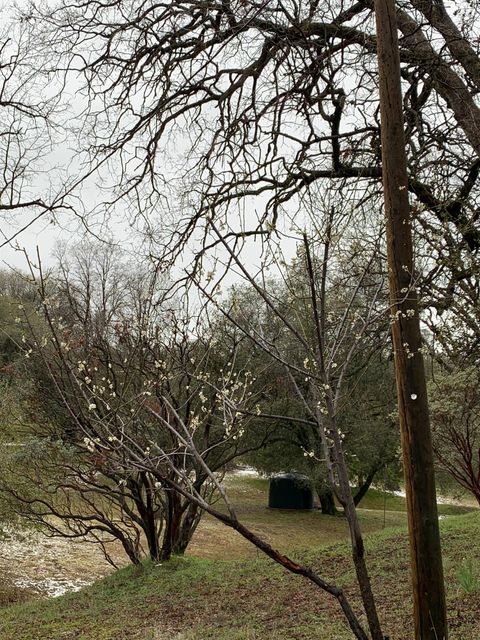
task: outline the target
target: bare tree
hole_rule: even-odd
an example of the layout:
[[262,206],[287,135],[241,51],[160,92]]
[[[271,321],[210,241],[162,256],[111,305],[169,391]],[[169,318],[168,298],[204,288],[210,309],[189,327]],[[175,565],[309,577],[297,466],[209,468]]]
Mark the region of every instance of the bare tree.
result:
[[436,373],[435,378],[430,383],[433,441],[435,454],[440,467],[459,484],[473,495],[480,504],[480,430],[478,422],[478,369],[474,366],[469,366],[462,370],[453,370]]
[[99,545],[107,561],[117,568],[117,561],[112,542],[119,542],[130,562],[138,565],[146,556],[155,561],[165,559],[162,554],[161,537],[165,522],[163,515],[165,510],[164,497],[160,491],[154,489],[154,480],[145,472],[128,472],[118,466],[110,465],[99,455],[64,440],[42,437],[36,429],[28,439],[25,434],[19,444],[9,443],[2,454],[2,466],[0,486],[3,507],[17,516],[18,523],[35,527],[48,536],[74,539]]
[[428,349],[430,354],[431,376],[429,387],[431,402],[433,438],[435,456],[440,468],[478,498],[478,429],[476,420],[479,341],[480,330],[479,323],[479,286],[478,267],[474,259],[461,267],[461,258],[458,254],[455,259],[458,269],[466,268],[465,276],[453,287],[450,279],[439,277],[432,284],[430,292],[433,303],[431,309],[424,314]]
[[61,256],[59,268],[41,283],[40,298],[46,311],[47,329],[32,318],[30,309],[21,304],[29,373],[35,388],[32,399],[41,409],[23,432],[20,450],[11,449],[5,460],[1,489],[19,515],[35,522],[52,535],[93,538],[107,550],[105,536],[119,540],[131,561],[137,563],[145,554],[144,543],[152,560],[165,559],[185,551],[204,512],[169,487],[157,487],[151,474],[132,466],[127,458],[113,462],[95,448],[99,434],[110,443],[118,443],[121,431],[143,449],[147,458],[153,442],[178,450],[174,461],[199,496],[209,502],[213,484],[203,468],[184,455],[175,438],[161,425],[178,417],[187,425],[209,469],[220,477],[233,459],[263,445],[270,434],[271,426],[259,424],[249,438],[242,438],[249,423],[255,422],[256,382],[245,360],[239,360],[241,336],[218,333],[201,324],[179,301],[164,299],[165,288],[157,268],[149,273],[132,269],[120,252],[89,244]]
[[[330,483],[346,515],[350,529],[353,560],[372,638],[383,638],[364,556],[364,545],[353,496],[338,417],[349,397],[345,393],[345,379],[352,374],[354,357],[362,352],[365,366],[371,355],[385,344],[386,327],[378,333],[372,328],[388,315],[388,305],[385,300],[385,284],[383,271],[378,269],[380,239],[374,228],[359,250],[360,243],[351,229],[349,215],[332,207],[327,215],[323,229],[315,222],[310,235],[303,231],[298,247],[299,269],[304,271],[305,279],[283,277],[288,294],[286,305],[274,287],[269,286],[262,270],[256,277],[250,273],[235,250],[211,219],[210,224],[227,254],[227,260],[249,284],[256,293],[260,304],[268,313],[270,323],[275,322],[278,334],[274,336],[260,324],[246,322],[240,309],[235,309],[235,299],[230,309],[222,309],[226,317],[240,328],[259,346],[284,367],[303,405],[307,419],[313,423],[317,437],[317,447],[304,453],[309,456],[319,455],[326,462]],[[272,251],[272,264],[283,272],[284,259],[278,251]],[[215,302],[215,296],[198,280],[197,284],[211,304]],[[350,259],[350,269],[344,268]]]
[[[332,178],[344,194],[356,200],[379,197],[381,175],[379,106],[373,1],[232,0],[204,2],[185,0],[127,5],[120,1],[71,3],[65,0],[44,11],[29,7],[22,17],[36,32],[40,49],[50,42],[59,56],[56,63],[49,48],[50,64],[81,74],[87,106],[82,136],[91,159],[89,171],[99,170],[106,177],[108,165],[122,178],[108,180],[117,187],[108,204],[113,208],[124,196],[130,199],[132,216],[151,233],[161,227],[169,232],[168,244],[156,249],[175,254],[212,211],[218,220],[228,214],[229,233],[271,233],[285,208],[297,209],[314,185]],[[456,246],[470,253],[478,248],[477,210],[480,143],[480,111],[475,97],[479,89],[477,3],[463,3],[454,9],[433,0],[407,0],[397,9],[404,94],[403,103],[408,144],[408,185],[420,222],[441,232],[446,227]],[[243,217],[237,207],[261,208],[260,217]]]
[[[308,578],[337,599],[356,638],[383,640],[366,563],[363,539],[352,493],[338,416],[343,402],[349,402],[343,393],[345,377],[349,374],[354,355],[361,352],[366,359],[379,348],[379,338],[372,326],[384,317],[385,330],[380,333],[380,348],[388,327],[388,306],[385,302],[383,272],[378,270],[379,235],[375,229],[363,245],[367,258],[354,249],[349,277],[340,285],[341,271],[333,266],[348,259],[343,254],[351,241],[348,215],[340,224],[332,209],[325,228],[314,227],[311,235],[300,234],[297,267],[307,274],[300,287],[298,280],[284,282],[292,299],[287,307],[296,314],[290,319],[262,272],[252,277],[228,242],[221,240],[227,259],[243,276],[257,295],[257,308],[265,310],[267,322],[275,324],[279,335],[270,341],[271,333],[262,331],[261,316],[256,313],[261,325],[244,325],[240,309],[222,307],[215,295],[216,284],[197,283],[207,301],[217,307],[238,330],[284,368],[304,407],[306,418],[297,418],[316,427],[319,462],[326,463],[332,486],[345,512],[350,527],[353,561],[370,631],[367,635],[341,589],[278,552],[240,522],[217,473],[229,459],[248,449],[241,444],[250,421],[258,417],[268,421],[255,394],[254,380],[248,370],[239,372],[234,366],[235,350],[214,376],[206,369],[204,360],[223,347],[209,336],[209,350],[200,344],[202,333],[198,333],[191,349],[194,325],[153,302],[155,288],[146,290],[143,282],[139,315],[99,323],[95,315],[89,313],[89,328],[79,352],[79,332],[66,329],[43,288],[44,309],[49,327],[48,350],[38,339],[30,348],[39,349],[46,370],[50,375],[77,432],[91,452],[108,460],[107,464],[146,473],[154,478],[157,487],[193,508],[208,512],[240,533],[285,568]],[[180,345],[186,352],[191,366],[180,369],[184,379],[175,393],[172,387],[178,359],[177,342],[181,335]],[[203,490],[210,485],[224,504],[222,511],[213,506]],[[103,342],[96,337],[96,326],[102,326]],[[289,421],[296,417],[282,416]]]
[[0,229],[0,247],[12,241],[31,224],[43,216],[50,216],[49,221],[58,213],[69,209],[65,202],[68,181],[59,177],[58,181],[48,174],[47,167],[53,168],[54,162],[50,158],[54,145],[61,140],[60,114],[65,110],[60,100],[61,90],[53,85],[38,67],[38,60],[29,40],[29,30],[26,25],[13,19],[11,12],[5,9],[5,21],[0,32],[0,161],[2,168],[0,180],[0,212],[3,221],[8,223],[8,229]]

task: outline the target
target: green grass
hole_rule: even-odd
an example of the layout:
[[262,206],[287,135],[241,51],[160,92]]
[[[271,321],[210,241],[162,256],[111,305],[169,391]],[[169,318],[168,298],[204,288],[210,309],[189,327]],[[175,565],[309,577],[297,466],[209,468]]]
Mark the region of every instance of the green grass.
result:
[[[297,551],[334,543],[349,536],[346,520],[342,516],[332,517],[323,515],[319,510],[303,511],[268,509],[268,479],[235,476],[228,478],[227,485],[228,494],[236,508],[240,520],[264,537],[275,547],[292,551]],[[241,558],[256,557],[257,551],[246,541],[234,532],[207,516],[202,522],[189,550],[190,554],[211,558]],[[390,527],[406,526],[406,503],[405,498],[371,488],[361,503],[358,511],[360,520],[365,533],[373,533]],[[472,511],[473,507],[439,504],[439,515],[456,515]]]
[[[304,579],[290,574],[256,552],[234,532],[207,519],[202,533],[211,548],[216,547],[216,556],[178,558],[158,566],[148,563],[141,567],[127,567],[79,592],[50,600],[24,602],[0,608],[0,640],[155,640],[328,640],[346,640],[352,637],[341,616],[336,602]],[[321,576],[342,586],[357,610],[361,610],[359,596],[356,588],[344,518],[323,516],[317,512],[281,512],[266,508],[265,480],[235,478],[229,482],[229,491],[242,519],[261,532],[281,549],[289,549],[293,558],[314,567]],[[405,530],[405,502],[402,498],[387,496],[387,521],[394,525],[383,529],[383,494],[374,491],[369,493],[360,514],[364,529],[371,532],[366,537],[368,563],[385,633],[393,640],[408,640],[412,638],[408,561],[408,542]],[[466,559],[480,557],[480,510],[469,514],[451,517],[441,521],[449,604],[450,640],[480,640],[480,598],[477,590],[467,594],[458,581],[459,568]],[[236,560],[218,560],[219,556],[236,557],[229,550],[242,548]],[[198,539],[192,549],[202,544]]]
[[[340,615],[335,602],[303,579],[289,574],[265,559],[220,562],[201,558],[187,557],[157,567],[149,563],[139,568],[128,567],[78,593],[47,601],[37,601],[5,607],[0,614],[0,640],[49,640],[250,640],[264,638],[275,640],[345,640],[351,636]],[[409,596],[407,538],[403,529],[389,529],[367,537],[367,550],[373,583],[386,633],[394,640],[411,640],[412,636]],[[480,636],[480,607],[478,593],[462,594],[455,576],[464,555],[478,556],[480,549],[480,512],[442,521],[442,534],[445,553],[451,636],[451,640],[477,640]],[[329,579],[334,579],[343,586],[358,608],[359,603],[350,562],[348,544],[343,542],[306,552],[297,556]]]
[[[297,551],[334,543],[349,536],[347,522],[341,515],[337,517],[325,516],[318,509],[311,511],[280,510],[268,508],[268,479],[237,477],[228,477],[227,486],[228,494],[237,511],[239,519],[271,543],[274,547],[293,551]],[[221,558],[240,558],[257,557],[257,552],[255,548],[233,531],[207,515],[203,520],[189,549],[190,554],[216,559]],[[384,512],[375,506],[359,509],[359,516],[365,533],[377,531],[387,527],[403,526],[406,522],[405,503],[404,498],[397,498],[403,505],[403,509],[393,510]]]

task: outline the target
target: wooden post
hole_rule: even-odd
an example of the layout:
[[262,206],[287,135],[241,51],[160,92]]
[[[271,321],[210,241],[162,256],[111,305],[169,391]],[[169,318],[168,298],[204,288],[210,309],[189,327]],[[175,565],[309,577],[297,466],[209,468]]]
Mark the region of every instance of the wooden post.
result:
[[447,634],[445,598],[429,417],[413,259],[412,239],[407,180],[407,173],[395,0],[375,0],[382,132],[382,159],[392,327],[399,415],[403,454],[410,543],[416,640],[446,640]]

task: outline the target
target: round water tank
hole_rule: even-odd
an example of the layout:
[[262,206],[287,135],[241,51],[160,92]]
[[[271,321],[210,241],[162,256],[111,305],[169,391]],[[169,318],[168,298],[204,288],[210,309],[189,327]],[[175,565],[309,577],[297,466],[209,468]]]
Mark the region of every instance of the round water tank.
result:
[[290,473],[286,474],[279,474],[270,479],[269,490],[269,508],[286,509],[309,510],[313,509],[313,493],[310,482],[306,477],[299,474]]

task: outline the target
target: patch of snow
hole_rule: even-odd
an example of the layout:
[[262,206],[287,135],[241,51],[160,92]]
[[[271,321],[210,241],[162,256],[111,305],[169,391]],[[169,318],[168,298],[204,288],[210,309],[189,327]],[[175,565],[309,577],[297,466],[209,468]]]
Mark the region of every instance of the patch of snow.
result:
[[20,531],[9,529],[7,538],[0,541],[0,572],[6,582],[17,587],[34,591],[44,597],[56,597],[71,591],[76,591],[111,572],[112,568],[106,562],[98,546],[60,538],[52,538],[36,533],[25,535]]
[[[448,496],[437,495],[437,504],[458,505],[463,505],[462,501]],[[406,498],[406,493],[402,489],[398,491],[391,492],[396,496]]]
[[254,477],[258,477],[259,475],[258,471],[254,468],[249,466],[235,470],[233,475],[243,476]]
[[36,591],[39,591],[47,597],[57,597],[65,594],[65,593],[78,591],[82,588],[91,584],[91,581],[87,581],[79,579],[53,578],[44,578],[42,579],[26,577],[16,578],[13,581],[16,587],[32,589]]

